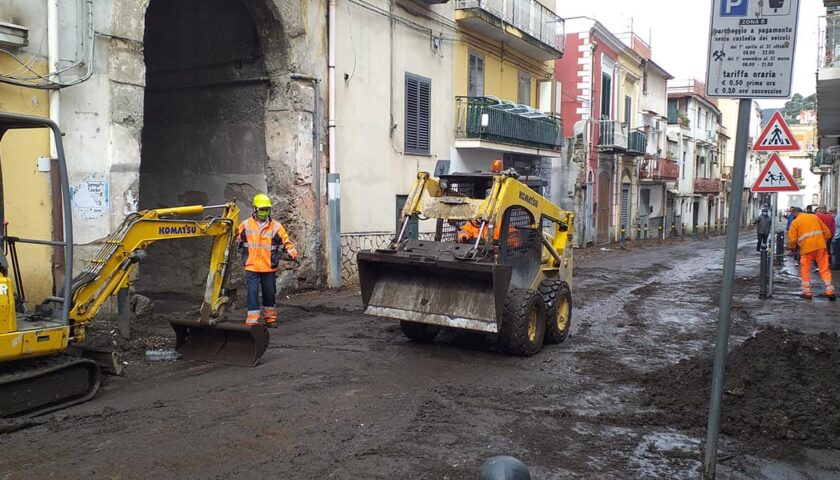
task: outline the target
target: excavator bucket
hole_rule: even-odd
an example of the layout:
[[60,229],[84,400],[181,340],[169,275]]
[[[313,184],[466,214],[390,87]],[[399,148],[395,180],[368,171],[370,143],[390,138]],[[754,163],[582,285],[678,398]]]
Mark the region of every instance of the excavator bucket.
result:
[[488,261],[470,260],[466,254],[469,246],[448,243],[412,241],[409,248],[397,251],[389,250],[363,251],[358,254],[357,258],[362,296],[366,314],[444,327],[491,333],[498,333],[497,319],[502,308],[511,278],[511,268]]
[[220,322],[214,325],[202,324],[198,321],[180,320],[174,320],[169,322],[176,334],[176,349],[185,359],[252,367],[257,365],[268,346],[270,337],[266,328],[261,325],[247,326],[241,323]]

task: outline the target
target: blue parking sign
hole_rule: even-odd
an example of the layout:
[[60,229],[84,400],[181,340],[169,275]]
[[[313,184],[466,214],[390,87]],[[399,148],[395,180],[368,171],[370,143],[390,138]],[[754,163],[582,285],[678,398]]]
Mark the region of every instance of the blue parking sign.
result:
[[747,16],[749,0],[721,0],[721,17],[743,16]]

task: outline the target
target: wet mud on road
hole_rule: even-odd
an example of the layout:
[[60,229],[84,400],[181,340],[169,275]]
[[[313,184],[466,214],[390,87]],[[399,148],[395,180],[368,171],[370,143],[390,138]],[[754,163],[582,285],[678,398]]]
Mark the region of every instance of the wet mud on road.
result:
[[[500,454],[514,455],[529,465],[534,479],[611,478],[697,478],[701,463],[709,363],[714,346],[723,252],[723,237],[622,250],[576,250],[573,331],[568,341],[527,359],[499,354],[484,336],[443,334],[430,346],[405,340],[396,322],[365,317],[356,292],[302,294],[282,302],[280,325],[260,366],[252,369],[184,362],[146,364],[135,352],[172,336],[165,320],[172,315],[191,315],[189,303],[167,300],[175,313],[157,311],[137,326],[143,340],[122,347],[129,358],[125,377],[111,377],[95,400],[40,419],[17,432],[1,434],[0,478],[122,478],[474,479],[482,460]],[[724,423],[718,479],[840,479],[838,432],[810,432],[824,414],[826,426],[836,425],[836,394],[840,376],[836,368],[840,353],[836,336],[818,334],[840,331],[840,305],[817,299],[809,303],[795,299],[798,282],[795,269],[781,266],[774,299],[759,301],[753,235],[742,235],[730,348],[733,365],[723,412],[745,420]],[[747,365],[757,356],[763,357],[764,376],[778,372],[796,380],[791,389],[781,380],[765,386]],[[823,401],[800,402],[795,413],[784,410],[798,395],[823,396]],[[800,360],[796,369],[786,360],[791,354]],[[811,369],[810,376],[798,376],[801,369]],[[782,402],[764,402],[777,394]]]

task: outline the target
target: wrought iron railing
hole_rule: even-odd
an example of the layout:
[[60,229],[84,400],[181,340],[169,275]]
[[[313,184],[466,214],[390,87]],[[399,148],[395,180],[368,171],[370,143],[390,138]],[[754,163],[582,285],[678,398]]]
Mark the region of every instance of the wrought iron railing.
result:
[[627,152],[639,155],[645,155],[647,148],[647,135],[642,131],[635,130],[629,133],[628,145]]
[[562,124],[559,119],[524,105],[518,105],[488,97],[460,97],[456,98],[456,139],[478,139],[527,147],[560,150],[562,143]]
[[603,150],[610,150],[615,149],[622,150],[626,150],[628,146],[628,129],[624,124],[618,121],[601,121],[599,124],[599,148]]
[[650,180],[669,181],[678,180],[680,173],[680,168],[678,163],[672,160],[661,158],[645,158],[640,165],[639,178]]
[[535,0],[457,0],[455,8],[462,9],[478,8],[511,25],[556,50],[563,52],[564,20],[551,10]]
[[820,17],[819,22],[818,46],[819,50],[818,61],[819,68],[835,68],[840,67],[840,14],[833,14]]
[[706,178],[696,178],[694,181],[694,193],[699,194],[714,194],[722,192],[722,187],[720,179]]

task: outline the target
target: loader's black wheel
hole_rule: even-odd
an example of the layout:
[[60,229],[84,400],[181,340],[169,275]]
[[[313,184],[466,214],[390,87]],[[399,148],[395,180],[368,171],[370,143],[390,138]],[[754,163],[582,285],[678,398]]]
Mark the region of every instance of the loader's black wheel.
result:
[[545,305],[540,295],[536,291],[529,289],[515,289],[508,294],[504,308],[499,336],[500,346],[511,354],[523,356],[532,356],[540,351],[545,333]]
[[400,321],[400,326],[403,333],[406,337],[414,341],[425,343],[432,342],[439,332],[439,329],[425,324],[407,321]]
[[546,279],[539,285],[539,292],[546,306],[546,329],[544,343],[549,344],[558,344],[563,342],[568,336],[570,331],[572,316],[572,298],[570,289],[567,283],[558,279]]

